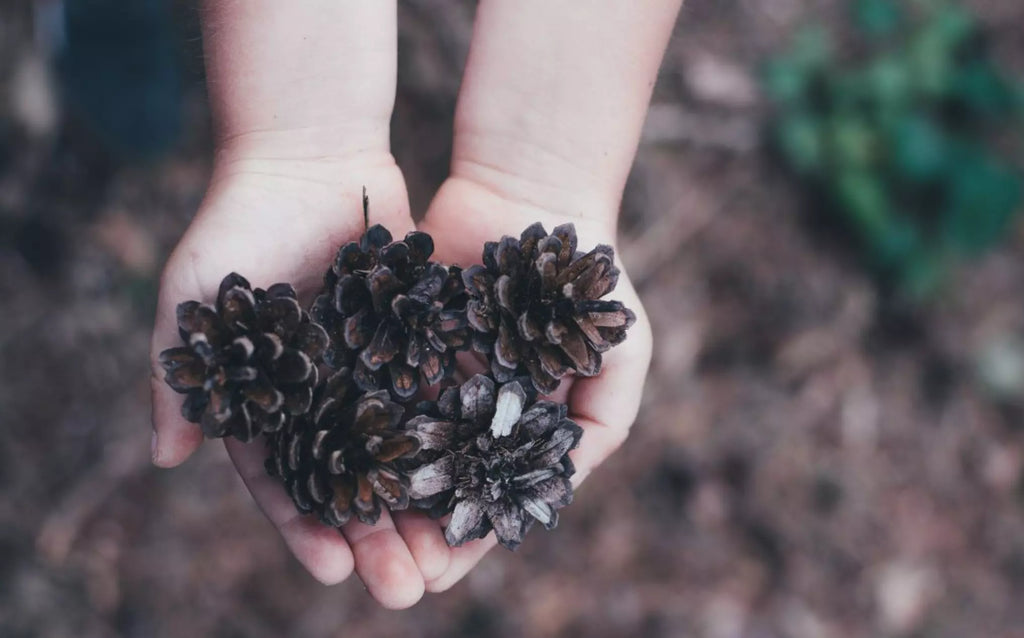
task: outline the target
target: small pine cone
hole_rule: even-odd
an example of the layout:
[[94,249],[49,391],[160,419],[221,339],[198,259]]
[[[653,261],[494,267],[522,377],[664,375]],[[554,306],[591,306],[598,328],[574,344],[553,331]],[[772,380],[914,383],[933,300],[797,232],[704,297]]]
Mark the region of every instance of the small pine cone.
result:
[[158,358],[165,371],[165,380],[175,391],[187,394],[181,411],[185,419],[200,424],[204,434],[211,438],[231,436],[246,442],[261,433],[276,432],[290,418],[304,414],[310,409],[313,391],[318,379],[317,364],[328,345],[328,336],[301,308],[291,285],[279,283],[267,289],[252,289],[248,280],[234,272],[223,279],[214,306],[194,301],[183,302],[177,309],[179,332],[186,346],[167,349]]
[[405,509],[409,504],[408,479],[396,465],[397,460],[416,454],[421,449],[418,436],[403,429],[400,424],[404,409],[392,401],[387,391],[363,393],[353,384],[349,369],[341,369],[326,380],[311,417],[296,421],[270,440],[270,456],[265,466],[270,474],[281,479],[298,510],[303,513],[315,512],[325,524],[339,528],[354,516],[366,524],[375,524],[384,505],[393,510]]
[[436,384],[454,371],[455,352],[469,348],[471,334],[463,310],[465,299],[461,270],[456,267],[448,268],[428,260],[433,251],[433,241],[427,233],[411,232],[401,241],[393,241],[389,232],[379,224],[367,230],[359,242],[350,242],[341,248],[332,267],[325,275],[325,291],[315,300],[311,313],[327,329],[332,345],[325,357],[327,364],[336,369],[349,367],[359,388],[366,391],[388,388],[400,399],[408,399],[417,392],[420,372],[429,384]]
[[444,534],[449,545],[457,546],[495,530],[499,542],[508,549],[516,549],[535,519],[551,530],[558,524],[558,510],[572,501],[572,489],[569,479],[575,471],[568,454],[579,442],[583,430],[566,416],[566,405],[537,400],[528,380],[514,380],[498,386],[490,377],[476,375],[461,387],[447,389],[435,405],[409,421],[407,427],[417,434],[424,452],[421,456],[432,455],[433,460],[409,472],[410,494],[414,505],[436,516],[445,513],[453,514]]
[[601,370],[601,354],[625,339],[627,329],[635,322],[635,315],[620,302],[599,299],[614,289],[620,272],[614,265],[614,251],[610,246],[600,245],[588,253],[577,252],[576,232],[572,224],[557,226],[549,236],[539,222],[526,229],[518,240],[510,237],[484,245],[483,266],[472,266],[462,273],[469,299],[466,308],[468,322],[477,334],[473,346],[490,354],[492,375],[502,383],[520,374],[528,374],[537,390],[548,395],[557,388],[562,377],[571,372],[584,376],[596,376]]

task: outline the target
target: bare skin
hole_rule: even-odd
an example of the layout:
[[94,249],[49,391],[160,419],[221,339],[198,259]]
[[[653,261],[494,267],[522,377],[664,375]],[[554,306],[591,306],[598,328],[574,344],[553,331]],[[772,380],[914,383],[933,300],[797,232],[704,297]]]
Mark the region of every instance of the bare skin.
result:
[[[393,1],[321,0],[285,4],[275,0],[205,0],[203,16],[208,82],[218,138],[213,178],[197,216],[168,261],[163,274],[152,347],[154,464],[170,468],[184,462],[203,440],[197,427],[180,417],[181,397],[164,385],[156,354],[176,344],[175,305],[185,299],[212,299],[224,274],[237,270],[258,286],[290,280],[308,297],[318,285],[338,246],[362,233],[361,192],[364,185],[371,197],[371,223],[383,223],[398,237],[413,228],[404,181],[389,149],[389,128],[396,81],[396,8]],[[434,235],[437,260],[465,265],[479,262],[482,243],[541,220],[548,229],[567,220],[576,224],[582,247],[615,242],[616,217],[656,74],[681,0],[651,0],[642,6],[623,0],[609,0],[587,6],[547,0],[483,0],[479,6],[472,44],[457,108],[452,170],[419,226]],[[374,598],[386,608],[405,608],[417,602],[425,591],[440,592],[457,583],[494,544],[493,536],[453,549],[446,546],[440,524],[412,511],[385,515],[375,527],[349,522],[341,535],[310,517],[299,516],[281,486],[263,472],[263,443],[225,442],[229,453],[254,498],[300,562],[321,582],[334,585],[356,572]],[[637,311],[638,319],[625,342],[606,355],[601,376],[566,380],[556,395],[568,402],[572,418],[587,430],[574,456],[580,481],[624,441],[636,416],[651,354],[650,325],[627,275],[612,295]]]

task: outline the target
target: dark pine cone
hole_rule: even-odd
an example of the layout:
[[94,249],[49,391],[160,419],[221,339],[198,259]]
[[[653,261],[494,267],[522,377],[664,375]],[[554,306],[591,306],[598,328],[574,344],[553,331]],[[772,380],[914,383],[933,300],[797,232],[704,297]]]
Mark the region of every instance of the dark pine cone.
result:
[[479,335],[473,345],[491,354],[491,372],[500,383],[520,374],[528,374],[538,391],[549,394],[557,388],[562,377],[571,371],[583,376],[596,376],[601,370],[601,353],[625,340],[627,329],[635,322],[635,315],[620,302],[599,300],[615,288],[620,271],[614,266],[614,251],[610,246],[600,245],[588,253],[577,252],[577,239],[573,224],[559,225],[549,236],[539,222],[526,229],[518,240],[510,237],[484,245],[483,266],[472,266],[462,273],[469,298],[466,306],[468,322]]
[[351,367],[356,385],[367,391],[388,387],[401,399],[408,399],[416,392],[421,372],[429,384],[435,384],[453,372],[456,351],[468,348],[471,334],[462,308],[465,298],[460,269],[446,267],[428,260],[433,251],[433,240],[424,232],[411,232],[401,241],[393,241],[389,232],[379,224],[367,230],[359,242],[350,242],[341,248],[332,267],[325,275],[325,292],[315,300],[311,313],[327,330],[332,342],[324,360],[333,368]]
[[245,278],[233,272],[222,280],[215,306],[192,301],[180,304],[177,309],[179,332],[186,345],[162,351],[159,359],[166,372],[165,380],[174,390],[186,394],[181,414],[189,421],[199,423],[206,437],[233,436],[245,442],[262,432],[267,433],[278,431],[289,418],[304,414],[310,409],[312,394],[318,378],[316,365],[328,345],[327,334],[301,309],[291,284],[276,284],[265,290],[252,288]]
[[511,550],[517,547],[535,519],[550,529],[557,525],[558,509],[572,502],[572,489],[569,480],[575,470],[567,453],[578,444],[583,430],[566,416],[566,406],[548,401],[537,401],[528,381],[515,380],[499,386],[489,377],[476,375],[461,387],[447,389],[436,404],[427,408],[429,413],[412,418],[406,426],[418,434],[425,455],[432,455],[435,460],[409,472],[410,494],[414,505],[437,515],[449,512],[453,515],[444,535],[449,545],[456,546],[486,535],[493,527],[500,543]]
[[403,430],[399,425],[404,409],[392,401],[386,390],[363,393],[352,383],[349,369],[342,369],[327,379],[312,416],[298,420],[270,440],[271,453],[266,465],[268,472],[282,480],[297,508],[304,513],[315,512],[325,524],[340,528],[354,515],[365,524],[375,524],[381,514],[382,504],[393,510],[405,509],[409,504],[408,479],[395,466],[396,460],[413,455],[421,448],[418,436]]

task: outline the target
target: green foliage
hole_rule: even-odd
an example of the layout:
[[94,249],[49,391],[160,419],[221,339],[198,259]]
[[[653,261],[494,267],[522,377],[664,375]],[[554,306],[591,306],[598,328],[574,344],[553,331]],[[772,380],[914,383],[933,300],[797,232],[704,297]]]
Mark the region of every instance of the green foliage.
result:
[[1001,73],[987,55],[984,38],[974,17],[958,5],[930,0],[852,0],[853,34],[842,40],[820,27],[806,28],[797,35],[789,51],[769,62],[763,75],[764,88],[777,107],[769,128],[773,143],[788,167],[825,198],[825,210],[855,235],[868,263],[887,281],[917,298],[930,294],[941,283],[948,268],[958,260],[983,253],[1004,235],[1022,200],[1020,170],[995,148],[1019,150],[1018,133],[1024,112],[1024,91]]

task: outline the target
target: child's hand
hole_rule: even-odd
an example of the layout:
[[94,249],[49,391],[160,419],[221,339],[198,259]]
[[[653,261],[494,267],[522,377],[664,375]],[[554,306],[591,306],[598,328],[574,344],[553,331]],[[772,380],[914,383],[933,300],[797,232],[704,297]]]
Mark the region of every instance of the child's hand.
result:
[[[394,3],[336,0],[226,2],[206,0],[202,13],[210,99],[218,135],[213,178],[199,213],[166,265],[162,280],[152,347],[153,371],[154,462],[167,468],[183,462],[201,442],[200,428],[180,416],[181,397],[164,384],[156,355],[178,341],[174,307],[185,299],[213,300],[222,276],[236,270],[260,288],[281,281],[293,282],[306,302],[322,283],[323,274],[340,245],[363,233],[362,192],[364,185],[371,198],[371,223],[383,223],[400,237],[413,228],[404,182],[390,152],[389,129],[396,79],[396,20]],[[406,544],[386,514],[373,529],[354,521],[341,534],[310,517],[299,516],[283,488],[263,471],[264,445],[262,439],[246,445],[228,440],[228,451],[258,504],[312,575],[326,584],[341,582],[355,570],[376,599],[388,607],[410,606],[422,596],[425,578],[445,568],[416,563],[423,550]]]
[[[163,276],[153,342],[154,463],[168,468],[183,462],[201,442],[200,430],[180,417],[181,397],[164,385],[156,354],[176,344],[175,305],[188,299],[212,300],[223,275],[236,270],[260,288],[279,281],[293,282],[307,302],[340,245],[362,233],[361,191],[364,185],[370,197],[370,223],[384,223],[397,238],[412,228],[403,179],[390,154],[389,127],[396,80],[396,7],[388,0],[306,0],[302,2],[204,0],[203,21],[208,83],[218,139],[213,181],[198,215],[169,260]],[[658,0],[643,4],[616,0],[581,10],[576,4],[541,0],[482,0],[457,113],[452,173],[432,204],[421,228],[434,235],[437,260],[464,265],[479,262],[483,241],[518,232],[537,220],[548,228],[570,220],[576,224],[581,248],[614,241],[619,201],[633,159],[651,88],[681,0]],[[252,494],[296,556],[322,583],[338,583],[355,570],[379,603],[396,609],[414,604],[425,591],[442,591],[458,581],[494,543],[490,538],[449,550],[438,522],[409,511],[382,516],[376,527],[350,522],[341,535],[310,517],[300,517],[282,487],[263,472],[263,441],[245,445],[228,440],[227,448]],[[587,432],[575,454],[580,480],[623,441],[636,414],[651,352],[650,324],[626,276],[612,295],[638,313],[625,342],[605,355],[602,375],[587,379],[565,379],[558,393]]]
[[[553,396],[555,400],[569,404],[569,417],[585,429],[585,433],[572,457],[577,468],[572,484],[577,485],[626,439],[639,407],[652,349],[650,323],[627,275],[623,271],[616,288],[607,298],[621,301],[636,313],[637,321],[629,330],[626,340],[602,355],[602,372],[596,377],[565,377]],[[572,221],[576,226],[581,250],[588,250],[600,243],[614,245],[615,237],[612,229],[593,218],[567,217],[558,213],[523,207],[518,197],[509,192],[508,199],[497,197],[481,184],[451,178],[442,189],[420,228],[435,236],[436,258],[446,263],[466,265],[480,262],[483,243],[507,235],[517,237],[525,227],[540,220],[549,232],[558,224]],[[460,580],[496,543],[493,535],[449,550],[448,566],[442,575],[426,582],[427,592],[444,591]],[[465,356],[462,368],[466,376],[486,370],[485,364]]]

